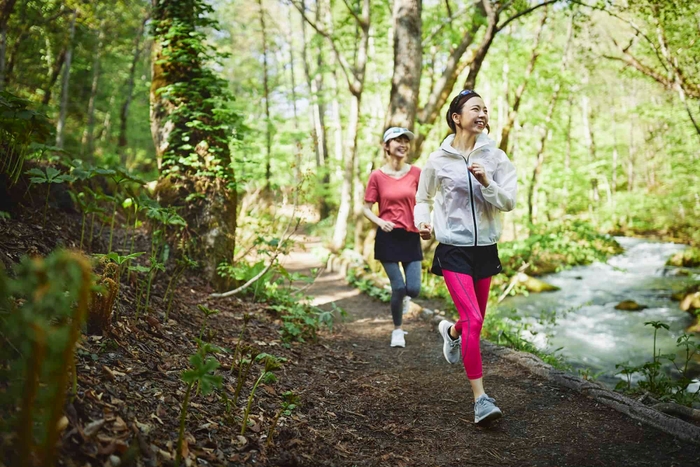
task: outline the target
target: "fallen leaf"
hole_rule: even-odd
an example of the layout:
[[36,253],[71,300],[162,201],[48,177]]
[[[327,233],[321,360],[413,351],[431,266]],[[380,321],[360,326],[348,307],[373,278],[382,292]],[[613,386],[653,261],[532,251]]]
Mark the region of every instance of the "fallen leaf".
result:
[[164,425],[163,421],[155,414],[151,414],[151,418],[156,420],[162,425]]
[[87,425],[83,430],[84,435],[89,438],[90,437],[91,437],[100,430],[105,423],[105,419],[101,419],[92,422]]

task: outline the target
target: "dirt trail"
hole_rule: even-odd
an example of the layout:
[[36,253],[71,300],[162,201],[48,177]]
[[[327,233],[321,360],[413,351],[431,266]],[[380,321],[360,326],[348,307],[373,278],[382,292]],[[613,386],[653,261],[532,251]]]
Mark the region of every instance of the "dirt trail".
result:
[[[506,416],[487,430],[473,425],[473,403],[462,365],[448,365],[441,354],[441,337],[425,321],[407,320],[405,325],[407,345],[405,349],[389,348],[392,325],[387,305],[355,291],[336,273],[323,273],[307,291],[323,307],[340,306],[349,314],[347,320],[321,341],[321,346],[301,346],[296,368],[288,374],[302,399],[299,424],[283,429],[277,439],[285,441],[288,451],[279,461],[279,465],[332,466],[444,466],[461,465],[500,466],[700,466],[700,446],[680,441],[566,388],[558,387],[488,352],[483,353],[486,389],[497,401]],[[287,269],[299,271],[320,267],[321,263],[313,254],[296,252],[284,259]],[[309,238],[307,242],[313,248],[315,238]]]

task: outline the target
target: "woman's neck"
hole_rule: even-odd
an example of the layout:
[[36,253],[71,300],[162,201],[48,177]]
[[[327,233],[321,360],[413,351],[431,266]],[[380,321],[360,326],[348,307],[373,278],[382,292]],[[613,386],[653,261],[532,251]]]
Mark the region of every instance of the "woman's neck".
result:
[[405,160],[404,158],[400,158],[389,156],[387,161],[387,166],[394,171],[397,172],[401,171],[405,165]]
[[452,142],[452,147],[458,151],[465,153],[471,152],[475,145],[478,135],[473,133],[469,133],[464,131],[458,131],[455,136],[454,140]]

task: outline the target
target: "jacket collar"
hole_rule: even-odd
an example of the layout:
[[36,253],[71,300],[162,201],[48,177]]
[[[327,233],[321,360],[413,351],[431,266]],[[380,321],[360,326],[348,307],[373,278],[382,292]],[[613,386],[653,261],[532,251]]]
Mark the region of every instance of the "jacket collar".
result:
[[[451,134],[446,137],[442,143],[440,147],[442,151],[450,155],[461,156],[463,155],[458,151],[452,147],[452,143],[455,137],[455,134]],[[475,145],[472,151],[473,152],[482,147],[487,146],[492,146],[495,144],[485,133],[481,133],[477,138]]]

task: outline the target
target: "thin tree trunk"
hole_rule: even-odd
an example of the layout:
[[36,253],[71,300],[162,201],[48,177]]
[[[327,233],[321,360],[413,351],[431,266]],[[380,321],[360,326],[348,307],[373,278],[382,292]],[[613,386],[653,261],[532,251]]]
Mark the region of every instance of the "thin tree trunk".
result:
[[[319,219],[326,219],[330,214],[330,207],[327,201],[327,191],[330,175],[328,165],[327,137],[325,123],[325,111],[322,98],[324,85],[323,76],[323,59],[322,50],[318,50],[316,76],[312,76],[308,54],[308,43],[306,31],[307,24],[302,16],[301,30],[303,44],[302,55],[305,76],[310,95],[310,115],[312,136],[316,158],[317,178],[319,182],[319,192],[317,198]],[[317,20],[321,12],[317,11]]]
[[[589,163],[592,167],[596,159],[596,146],[595,137],[590,120],[592,112],[590,108],[589,98],[583,94],[582,101],[582,110],[584,127],[588,145],[590,159]],[[591,168],[590,174],[589,176],[591,189],[589,198],[590,202],[589,207],[589,211],[593,212],[594,204],[596,207],[600,199],[598,187],[598,180],[595,174],[595,169]]]
[[100,31],[98,34],[98,42],[94,53],[92,69],[92,77],[91,90],[88,104],[87,117],[87,123],[82,136],[83,155],[89,160],[92,159],[94,150],[94,135],[95,113],[95,104],[97,96],[100,74],[100,67],[101,57],[104,40],[104,22],[100,23]]
[[[541,171],[544,165],[545,157],[545,150],[546,142],[549,136],[550,126],[558,101],[559,95],[561,91],[561,82],[557,82],[551,97],[544,123],[543,133],[539,143],[539,147],[528,193],[528,216],[530,225],[534,225],[537,219],[537,197],[539,188]],[[564,75],[568,66],[570,46],[573,34],[573,16],[569,24],[566,43],[559,72],[559,76]]]
[[63,67],[62,88],[59,117],[57,124],[56,137],[56,146],[62,149],[64,144],[64,131],[67,114],[68,96],[69,88],[70,68],[71,68],[73,41],[75,33],[75,25],[77,18],[77,10],[74,10],[70,25],[68,44],[66,48],[65,62]]
[[52,95],[52,89],[61,74],[67,53],[67,48],[64,48],[60,53],[57,59],[52,68],[51,74],[47,83],[42,100],[42,106],[48,106],[50,102]]
[[5,0],[0,11],[0,92],[4,88],[6,76],[6,61],[7,39],[8,22],[14,10],[16,0]]
[[627,191],[630,192],[634,190],[634,165],[636,154],[635,140],[634,136],[635,122],[630,121],[629,132],[629,151],[627,165]]
[[347,145],[346,151],[344,155],[344,164],[343,181],[341,187],[341,194],[337,219],[334,228],[334,232],[332,242],[332,250],[337,251],[342,250],[345,244],[349,217],[352,209],[353,201],[353,185],[355,177],[355,147],[357,139],[359,120],[359,110],[361,102],[360,97],[353,96],[350,109]]
[[338,169],[336,174],[337,178],[340,178],[340,167],[342,166],[343,154],[343,133],[341,111],[338,96],[339,89],[337,71],[334,71],[331,75],[331,92],[332,96],[331,105],[331,110],[333,118],[334,140],[334,154]]
[[572,124],[573,104],[573,100],[571,96],[568,97],[568,108],[566,142],[566,149],[564,163],[564,173],[563,194],[561,206],[563,212],[565,213],[568,205],[569,195],[569,187],[571,175],[571,165],[572,143]]
[[422,65],[422,47],[421,0],[395,0],[393,6],[394,56],[394,65],[388,113],[385,123],[385,127],[399,126],[413,130],[417,111]]
[[149,16],[146,16],[139,26],[134,42],[134,49],[130,66],[129,73],[126,85],[124,100],[120,110],[120,120],[118,142],[117,146],[121,162],[125,165],[127,161],[126,158],[127,154],[126,149],[128,145],[128,138],[127,134],[129,111],[133,97],[133,93],[135,85],[135,79],[136,69],[138,65],[142,51],[141,42],[144,34],[145,26]]
[[265,190],[269,192],[271,181],[271,129],[271,121],[269,103],[269,94],[270,96],[268,73],[268,57],[267,40],[265,18],[265,11],[262,4],[262,0],[258,0],[260,12],[260,21],[262,37],[263,67],[263,81],[265,120],[266,149],[265,170]]
[[548,8],[545,8],[542,18],[537,29],[535,41],[530,59],[526,68],[523,80],[516,90],[513,103],[506,122],[502,128],[499,148],[509,154],[509,136],[514,125],[522,99],[523,95],[536,64],[539,54],[539,46],[542,34],[548,15]]

